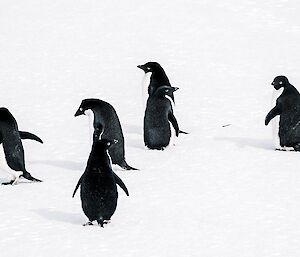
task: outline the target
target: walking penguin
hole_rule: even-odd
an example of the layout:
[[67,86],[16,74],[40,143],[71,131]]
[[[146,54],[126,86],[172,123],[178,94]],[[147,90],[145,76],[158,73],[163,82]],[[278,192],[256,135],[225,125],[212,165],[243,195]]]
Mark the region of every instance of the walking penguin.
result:
[[129,196],[128,190],[122,180],[112,171],[110,157],[109,159],[108,149],[118,142],[116,140],[112,141],[104,139],[96,140],[95,138],[85,171],[79,180],[74,191],[73,196],[74,196],[79,186],[80,186],[80,193],[83,211],[88,218],[89,221],[83,225],[93,225],[92,222],[96,221],[102,228],[104,223],[110,220],[116,209],[118,196],[117,185],[118,185],[123,189],[127,196]]
[[31,139],[42,143],[41,139],[32,133],[20,131],[18,130],[18,126],[16,120],[7,108],[1,107],[0,110],[0,161],[1,169],[6,171],[14,177],[11,181],[2,183],[4,186],[9,184],[16,185],[19,181],[20,177],[24,177],[28,180],[36,182],[42,182],[39,179],[32,177],[30,173],[26,170],[25,166],[24,151],[21,139]]

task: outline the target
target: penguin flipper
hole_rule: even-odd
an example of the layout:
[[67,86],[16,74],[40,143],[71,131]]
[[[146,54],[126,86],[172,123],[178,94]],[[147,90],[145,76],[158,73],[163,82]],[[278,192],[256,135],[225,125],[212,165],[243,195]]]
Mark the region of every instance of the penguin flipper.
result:
[[21,139],[27,139],[34,140],[38,142],[43,143],[43,141],[37,136],[29,132],[23,131],[19,131],[19,132]]
[[73,193],[72,198],[74,198],[74,197],[76,193],[76,192],[81,184],[82,182],[83,177],[84,173],[80,178],[75,188]]
[[265,125],[267,126],[272,119],[276,116],[281,114],[282,113],[282,109],[281,106],[277,103],[275,107],[272,109],[270,111],[267,115],[265,119]]
[[168,115],[168,118],[175,130],[175,131],[177,138],[180,132],[178,124],[176,119],[173,113],[170,111]]
[[127,188],[124,183],[121,179],[122,178],[118,177],[113,171],[113,173],[115,180],[116,184],[118,185],[123,189],[127,196],[129,196],[129,193]]

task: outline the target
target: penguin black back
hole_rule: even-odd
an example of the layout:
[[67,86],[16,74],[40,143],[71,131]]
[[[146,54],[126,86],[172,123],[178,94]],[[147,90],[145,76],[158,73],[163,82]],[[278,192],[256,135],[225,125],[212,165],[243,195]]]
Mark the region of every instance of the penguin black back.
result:
[[117,204],[118,194],[116,185],[118,184],[125,192],[128,196],[128,191],[125,185],[119,177],[112,171],[108,150],[113,144],[118,143],[115,141],[111,141],[103,139],[98,141],[94,140],[92,148],[84,174],[81,177],[74,191],[73,196],[74,196],[80,184],[81,186],[80,194],[82,203],[82,209],[89,220],[88,225],[92,225],[92,222],[96,220],[99,225],[103,226],[104,222],[109,220],[116,210]]
[[284,76],[278,76],[273,80],[272,84],[276,90],[283,88],[283,91],[276,101],[276,106],[270,111],[266,117],[265,122],[266,126],[275,116],[280,115],[279,127],[279,131],[280,147],[293,147],[296,151],[300,151],[300,95],[298,91],[294,86],[290,84],[288,79]]
[[180,132],[177,121],[173,113],[172,105],[169,99],[165,97],[178,89],[167,85],[164,86],[160,87],[155,91],[153,95],[148,98],[147,105],[144,118],[144,142],[147,147],[151,149],[163,150],[165,147],[169,145],[171,136],[171,130],[170,123],[172,124],[175,130],[177,137]]
[[86,99],[82,101],[80,106],[75,114],[77,116],[85,114],[85,111],[90,110],[94,113],[94,122],[93,120],[94,133],[93,138],[97,139],[101,136],[102,139],[111,140],[116,140],[119,142],[113,146],[109,149],[109,153],[112,159],[112,163],[120,166],[125,169],[130,170],[137,170],[136,169],[128,165],[125,159],[124,138],[120,122],[117,114],[113,106],[106,102],[98,99]]

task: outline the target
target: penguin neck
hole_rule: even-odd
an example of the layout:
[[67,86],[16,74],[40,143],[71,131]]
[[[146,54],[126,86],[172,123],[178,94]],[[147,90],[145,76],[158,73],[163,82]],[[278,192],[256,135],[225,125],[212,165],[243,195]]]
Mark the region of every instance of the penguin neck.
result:
[[90,170],[94,173],[107,173],[109,167],[111,170],[111,160],[107,150],[104,152],[100,152],[96,151],[96,154],[94,154],[90,157],[89,164],[89,165],[91,168]]
[[94,122],[95,118],[94,111],[91,109],[89,109],[85,111],[85,114],[88,118],[89,132],[89,136],[90,144],[91,146],[93,142],[94,126]]
[[169,100],[172,107],[173,112],[174,111],[174,107],[175,108],[173,99],[168,95],[165,95],[165,98]]

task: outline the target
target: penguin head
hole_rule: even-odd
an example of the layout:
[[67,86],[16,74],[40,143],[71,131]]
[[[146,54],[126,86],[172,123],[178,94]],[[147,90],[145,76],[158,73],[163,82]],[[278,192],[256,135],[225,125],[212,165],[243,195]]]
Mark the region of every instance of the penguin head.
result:
[[163,85],[165,86],[162,86],[156,89],[155,93],[154,94],[154,95],[161,96],[171,96],[173,92],[177,91],[180,88],[176,87],[174,87],[167,85]]
[[81,104],[75,114],[75,118],[76,117],[80,115],[85,115],[87,110],[93,110],[93,109],[99,102],[99,100],[97,99],[86,99],[82,100]]
[[161,70],[162,68],[159,63],[155,62],[148,62],[146,63],[142,65],[140,65],[136,66],[141,69],[146,73],[151,72],[155,72],[157,70]]
[[13,116],[12,115],[8,109],[4,107],[1,107],[0,110],[0,121],[7,122],[5,121],[11,120]]
[[287,77],[283,76],[278,76],[276,77],[275,77],[272,83],[271,83],[274,87],[277,91],[278,90],[282,87],[284,87],[284,88],[289,85],[289,81],[288,81]]

